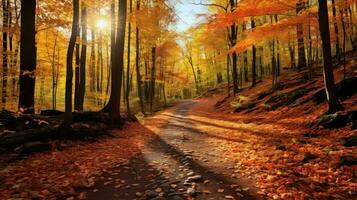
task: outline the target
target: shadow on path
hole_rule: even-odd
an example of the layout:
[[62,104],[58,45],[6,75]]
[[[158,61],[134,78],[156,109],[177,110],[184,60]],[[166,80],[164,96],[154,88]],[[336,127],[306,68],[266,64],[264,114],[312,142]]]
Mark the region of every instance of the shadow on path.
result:
[[[193,184],[197,189],[198,195],[196,199],[208,200],[209,199],[224,199],[228,196],[232,196],[235,199],[260,199],[253,189],[248,191],[241,191],[247,184],[239,180],[223,175],[200,161],[192,154],[201,146],[194,141],[186,141],[184,136],[200,135],[203,144],[207,135],[196,129],[179,126],[174,124],[174,120],[169,119],[169,122],[160,127],[160,133],[154,133],[145,126],[141,126],[142,132],[154,135],[142,152],[125,163],[118,164],[111,169],[103,170],[104,172],[99,181],[90,189],[82,189],[88,193],[88,199],[104,199],[108,200],[115,199],[125,200],[140,199],[148,199],[145,194],[148,191],[154,192],[158,195],[163,196],[154,199],[187,199],[186,191],[191,186],[184,183],[188,179],[189,173],[202,176],[203,180]],[[186,115],[193,103],[186,102],[176,108],[175,114]],[[191,148],[184,149],[179,146],[190,142]],[[217,159],[214,157],[207,157],[208,160]],[[188,120],[185,124],[192,125]],[[224,191],[217,192],[220,189],[224,189]]]

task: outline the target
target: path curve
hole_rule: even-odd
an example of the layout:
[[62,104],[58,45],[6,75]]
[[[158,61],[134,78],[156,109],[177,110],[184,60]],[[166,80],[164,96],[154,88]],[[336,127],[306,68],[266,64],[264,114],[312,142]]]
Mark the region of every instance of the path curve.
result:
[[147,130],[146,126],[156,126],[154,122],[158,119],[165,119],[165,123],[159,127],[155,127],[159,130],[154,133],[154,137],[150,143],[142,148],[142,152],[128,162],[119,164],[106,172],[95,186],[96,189],[88,192],[87,199],[104,199],[108,200],[115,199],[129,200],[138,199],[175,200],[186,199],[208,200],[231,199],[263,199],[256,194],[256,190],[252,185],[250,181],[233,173],[235,162],[223,158],[224,151],[219,145],[226,145],[227,141],[220,138],[215,138],[209,137],[194,125],[195,123],[187,117],[192,109],[195,105],[197,101],[192,100],[185,101],[170,109],[144,121],[143,124],[143,129]]

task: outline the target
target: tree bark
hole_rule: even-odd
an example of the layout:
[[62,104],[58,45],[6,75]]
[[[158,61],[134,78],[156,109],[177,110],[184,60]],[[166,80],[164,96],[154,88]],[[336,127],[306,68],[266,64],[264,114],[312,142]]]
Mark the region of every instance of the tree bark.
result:
[[[297,36],[298,42],[297,40],[298,48],[298,69],[300,69],[306,66],[306,61],[305,48],[304,35],[303,26],[304,25],[301,24],[297,25]],[[298,2],[296,8],[296,13],[298,14],[306,8],[306,2],[301,0],[299,1]]]
[[[140,69],[140,30],[137,24],[136,29],[136,72],[137,86],[137,90],[140,103],[141,112],[144,114],[145,114],[144,102],[143,100],[142,89],[142,85]],[[137,9],[139,12],[140,8],[140,0],[137,0]]]
[[73,59],[74,49],[76,44],[77,34],[79,23],[79,0],[73,0],[73,12],[72,31],[67,52],[66,69],[66,81],[65,102],[65,111],[64,120],[62,126],[65,128],[69,128],[69,127],[72,122],[72,88],[73,82],[72,84],[73,72]]
[[335,86],[333,68],[332,63],[331,48],[330,41],[329,18],[328,13],[327,0],[319,0],[319,8],[318,13],[319,19],[320,33],[322,41],[323,49],[324,67],[323,65],[324,76],[325,88],[329,106],[328,111],[330,113],[334,113],[342,108],[338,98],[337,91]]
[[56,90],[57,78],[56,80],[58,71],[56,69],[56,53],[58,40],[58,36],[59,32],[57,32],[56,35],[55,41],[52,54],[52,109],[55,110],[56,108]]
[[[255,87],[256,85],[256,48],[254,44],[252,47],[252,87]],[[255,23],[253,18],[251,21],[251,28],[254,29],[255,27]]]
[[[239,88],[238,83],[238,74],[237,63],[238,61],[236,52],[233,52],[232,57],[232,65],[233,75],[232,73],[233,79],[233,91],[235,97],[238,92]],[[237,28],[236,24],[233,24],[231,27],[231,45],[233,48],[236,44],[237,40]],[[230,0],[231,12],[233,12],[234,11],[236,7],[236,3],[235,0]]]
[[152,61],[151,78],[150,95],[150,112],[153,113],[153,104],[155,97],[155,89],[156,73],[156,47],[152,47]]
[[124,58],[125,36],[126,24],[127,4],[127,0],[123,0],[119,1],[118,12],[118,26],[116,35],[116,39],[114,52],[112,60],[112,70],[111,77],[112,81],[111,86],[111,93],[110,98],[108,104],[103,110],[109,113],[113,119],[120,119],[120,107],[121,93],[122,85]]
[[82,44],[81,53],[80,72],[80,81],[79,92],[77,110],[83,112],[84,108],[84,101],[86,86],[86,70],[87,42],[87,8],[83,6],[82,13],[81,23],[82,27]]
[[227,72],[227,96],[230,97],[230,81],[231,83],[230,78],[230,55],[227,55],[227,60],[226,62],[227,70],[226,74]]
[[34,101],[35,85],[36,57],[37,51],[35,41],[36,32],[35,28],[36,4],[36,0],[21,0],[21,33],[20,56],[20,83],[19,106],[19,110],[25,113],[34,113],[34,107],[35,99]]
[[5,109],[6,107],[7,88],[7,84],[8,60],[8,42],[9,24],[9,7],[7,2],[10,1],[2,0],[3,16],[3,35],[2,33],[3,37],[2,45],[3,43],[2,55],[3,57],[2,62],[3,66],[2,81],[2,109]]
[[337,20],[336,13],[336,7],[335,0],[332,0],[332,9],[334,21],[334,27],[335,35],[336,43],[335,41],[336,48],[335,46],[336,50],[336,55],[339,63],[340,61],[340,49],[339,36],[339,32]]
[[96,52],[95,46],[95,42],[96,38],[95,31],[96,30],[92,29],[91,34],[92,43],[90,59],[90,90],[91,92],[95,92],[96,86],[95,87],[96,80],[95,76],[96,60],[96,55],[95,50]]
[[[130,115],[130,104],[129,100],[130,90],[130,67],[131,61],[130,63],[131,49],[131,24],[129,21],[128,28],[128,41],[127,58],[127,62],[126,83],[126,95],[125,93],[126,102],[127,114]],[[130,15],[132,12],[132,0],[128,0],[130,1],[129,3]]]
[[[75,86],[74,103],[74,107],[75,111],[78,111],[79,103],[79,97],[80,79],[80,46],[79,41],[77,41],[75,47]],[[80,36],[80,29],[78,25],[78,28],[76,38],[79,38]]]
[[343,61],[344,71],[343,69],[344,75],[344,80],[346,77],[346,30],[345,19],[348,18],[344,16],[344,10],[342,7],[340,10],[341,19],[343,34],[343,45],[342,43],[343,47],[342,46],[343,54]]

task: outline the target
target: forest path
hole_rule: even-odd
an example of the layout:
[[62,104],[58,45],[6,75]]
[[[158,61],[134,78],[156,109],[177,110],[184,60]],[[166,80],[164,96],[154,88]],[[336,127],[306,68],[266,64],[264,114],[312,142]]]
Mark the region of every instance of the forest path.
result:
[[[146,119],[142,122],[144,131],[151,130],[155,137],[146,145],[142,148],[142,152],[127,162],[107,171],[95,186],[96,190],[88,192],[88,199],[171,199],[175,200],[184,199],[200,199],[204,200],[213,199],[260,199],[251,185],[250,182],[234,174],[234,170],[235,162],[224,157],[224,148],[219,148],[223,145],[228,145],[235,141],[230,141],[217,137],[210,137],[206,134],[196,127],[198,121],[194,121],[187,117],[196,103],[193,99],[192,101],[185,101],[174,107],[155,116]],[[206,129],[211,129],[209,123],[201,123],[200,128],[203,124]],[[193,196],[187,195],[189,192]]]

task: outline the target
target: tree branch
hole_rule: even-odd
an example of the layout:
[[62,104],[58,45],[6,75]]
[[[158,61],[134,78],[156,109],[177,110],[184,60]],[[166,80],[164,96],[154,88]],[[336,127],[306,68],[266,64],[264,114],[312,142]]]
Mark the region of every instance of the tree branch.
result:
[[212,3],[205,3],[199,2],[201,3],[195,3],[193,2],[190,4],[197,5],[211,7],[216,7],[222,9],[226,12],[227,12],[228,8],[218,4]]

